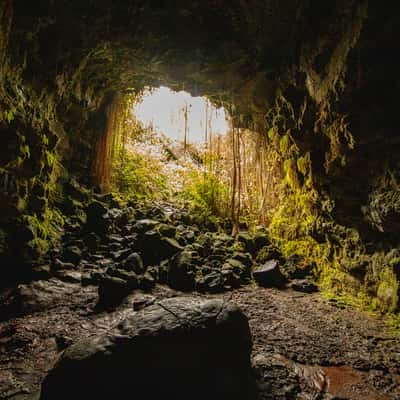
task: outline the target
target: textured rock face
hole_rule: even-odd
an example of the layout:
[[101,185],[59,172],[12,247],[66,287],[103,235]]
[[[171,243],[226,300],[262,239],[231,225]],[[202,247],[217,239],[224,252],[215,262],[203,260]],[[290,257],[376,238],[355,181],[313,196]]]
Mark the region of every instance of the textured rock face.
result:
[[84,339],[68,348],[54,368],[43,382],[41,400],[94,399],[126,399],[131,398],[164,399],[251,399],[253,395],[250,372],[251,337],[247,319],[237,306],[218,300],[204,300],[188,297],[179,297],[161,301],[134,314],[109,333]]
[[[399,64],[393,55],[399,51],[399,23],[396,2],[342,0],[334,2],[257,0],[230,2],[222,0],[182,2],[135,1],[113,2],[100,0],[94,4],[83,0],[58,1],[42,0],[39,5],[18,0],[5,0],[0,5],[0,131],[5,144],[0,151],[0,245],[0,260],[13,279],[23,278],[32,262],[47,252],[50,242],[58,241],[61,222],[50,195],[56,191],[55,182],[61,173],[56,160],[65,168],[67,181],[72,175],[90,184],[90,170],[99,140],[107,123],[107,115],[113,96],[129,87],[139,91],[146,86],[184,87],[195,95],[206,95],[235,109],[234,125],[274,134],[265,117],[276,107],[274,120],[277,146],[283,149],[277,170],[284,170],[289,179],[285,187],[301,182],[295,191],[284,192],[288,212],[277,217],[285,228],[299,236],[303,252],[291,245],[300,255],[323,242],[326,246],[309,262],[323,264],[320,270],[330,270],[328,281],[340,291],[351,286],[350,294],[357,296],[362,290],[367,298],[376,297],[379,286],[388,284],[385,270],[398,275],[392,264],[375,269],[373,256],[398,248],[398,225],[399,149],[397,111]],[[96,223],[99,236],[106,234],[109,228],[104,216],[89,216],[88,225]],[[299,188],[306,192],[311,188],[308,201],[298,202]],[[294,154],[286,154],[285,139],[293,140]],[[280,181],[271,192],[279,192],[283,186]],[[349,284],[355,272],[357,285]],[[216,277],[212,284],[218,288],[220,279]],[[300,219],[295,211],[304,208]],[[286,236],[279,228],[276,236]]]

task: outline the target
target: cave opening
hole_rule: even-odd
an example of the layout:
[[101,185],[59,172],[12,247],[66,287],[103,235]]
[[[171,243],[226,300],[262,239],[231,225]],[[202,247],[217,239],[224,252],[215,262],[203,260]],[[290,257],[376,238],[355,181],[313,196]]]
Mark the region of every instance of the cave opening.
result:
[[[231,105],[228,111],[222,103],[205,97],[194,96],[183,90],[178,92],[163,86],[155,88],[145,88],[139,92],[132,92],[116,96],[109,107],[107,127],[99,142],[95,166],[95,171],[100,190],[104,193],[110,192],[124,199],[150,203],[164,201],[188,208],[209,221],[222,222],[234,236],[242,229],[251,230],[268,225],[272,208],[278,206],[273,186],[283,176],[271,158],[268,162],[268,140],[264,134],[249,128],[239,127]],[[264,167],[269,162],[273,170]],[[266,203],[271,207],[266,213]]]
[[[399,87],[399,65],[393,57],[399,50],[399,15],[396,1],[342,0],[319,6],[316,1],[271,0],[227,1],[176,1],[40,0],[37,6],[22,0],[0,0],[0,273],[0,341],[8,347],[0,353],[0,365],[14,370],[0,384],[0,396],[10,397],[9,386],[33,392],[45,381],[42,399],[123,397],[123,389],[135,396],[143,365],[138,361],[137,376],[130,368],[134,356],[125,348],[127,330],[136,338],[135,321],[124,317],[138,311],[146,317],[138,327],[151,343],[142,360],[151,379],[142,385],[149,389],[160,376],[176,378],[169,387],[181,391],[165,398],[189,398],[198,387],[207,388],[199,398],[214,398],[216,380],[222,384],[219,399],[232,398],[234,375],[214,376],[215,365],[229,368],[232,360],[245,368],[256,365],[262,398],[312,398],[325,395],[340,398],[368,398],[361,385],[376,399],[376,388],[393,398],[399,398],[398,371],[398,344],[390,340],[390,357],[381,358],[382,320],[366,317],[355,308],[385,316],[384,323],[400,330],[400,146],[396,100]],[[193,303],[180,293],[223,301],[204,308],[210,318],[199,329],[222,323],[219,335],[209,334],[199,348],[199,334],[182,359],[175,347],[162,344],[167,336],[180,345],[181,341],[160,328],[160,368],[174,360],[185,369],[189,358],[207,367],[199,374],[154,374],[151,364],[156,358],[148,332],[159,312],[172,329],[181,321],[184,344]],[[363,369],[355,396],[331,391],[332,375],[349,367]],[[47,381],[42,380],[60,351],[76,341],[79,345],[66,352],[66,372],[55,368]],[[226,298],[240,305],[249,316],[255,356],[251,361],[248,327]],[[69,368],[69,356],[80,358],[81,350],[89,356],[80,369]],[[223,354],[206,350],[216,337]],[[303,381],[308,376],[324,377],[316,386]],[[117,346],[110,359],[107,348],[111,342]],[[72,369],[86,382],[67,375]],[[342,365],[344,369],[318,368],[329,365]],[[377,371],[394,371],[381,379]],[[210,386],[198,381],[207,375]],[[158,302],[177,294],[178,299]],[[107,330],[116,336],[101,336]]]

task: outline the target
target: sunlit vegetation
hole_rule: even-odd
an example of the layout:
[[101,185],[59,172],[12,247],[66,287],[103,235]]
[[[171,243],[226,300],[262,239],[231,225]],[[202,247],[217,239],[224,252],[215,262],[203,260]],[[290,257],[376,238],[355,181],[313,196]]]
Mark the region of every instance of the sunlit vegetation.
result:
[[[212,122],[212,105],[207,101],[206,112],[201,126],[204,131],[201,138],[197,133],[196,140],[188,141],[188,123],[180,140],[171,139],[154,127],[152,123],[146,125],[140,122],[133,111],[141,96],[127,95],[115,98],[110,107],[107,129],[99,145],[97,161],[94,167],[99,184],[103,189],[114,191],[127,198],[146,201],[157,200],[178,201],[204,216],[230,220],[233,227],[233,234],[238,233],[240,226],[254,227],[258,225],[270,225],[274,212],[279,208],[280,196],[279,192],[273,189],[283,179],[284,173],[279,163],[281,159],[278,151],[271,151],[271,143],[277,139],[246,129],[235,128],[232,119],[228,124],[232,127],[225,133],[215,132]],[[183,120],[187,120],[187,108],[180,108],[178,112]],[[288,151],[284,146],[285,136],[279,144],[282,153]],[[307,159],[303,159],[302,169],[306,168]]]

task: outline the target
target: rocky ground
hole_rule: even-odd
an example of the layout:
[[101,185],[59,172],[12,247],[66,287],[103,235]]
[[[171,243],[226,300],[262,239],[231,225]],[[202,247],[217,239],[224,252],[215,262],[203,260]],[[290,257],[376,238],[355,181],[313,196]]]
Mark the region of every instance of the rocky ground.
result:
[[61,352],[81,339],[107,332],[131,314],[163,299],[180,295],[223,299],[237,304],[248,317],[253,339],[252,363],[261,399],[400,399],[400,339],[387,331],[384,321],[331,301],[322,299],[307,276],[308,271],[295,268],[293,260],[283,260],[278,251],[270,244],[266,233],[261,230],[253,235],[244,232],[235,240],[212,224],[196,220],[191,213],[166,205],[118,208],[111,198],[98,197],[86,206],[84,219],[77,213],[67,221],[63,245],[51,253],[46,261],[35,266],[32,282],[5,289],[1,292],[0,325],[0,399],[38,399],[41,383],[58,358]]

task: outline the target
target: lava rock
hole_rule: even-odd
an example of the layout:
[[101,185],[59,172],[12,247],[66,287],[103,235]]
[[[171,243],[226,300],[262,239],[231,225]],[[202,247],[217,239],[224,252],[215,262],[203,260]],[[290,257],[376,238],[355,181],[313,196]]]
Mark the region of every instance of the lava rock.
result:
[[46,280],[50,279],[52,275],[51,272],[51,266],[46,264],[41,265],[33,266],[31,274],[32,280]]
[[63,256],[63,261],[74,264],[75,265],[79,264],[79,263],[82,258],[82,252],[80,248],[76,246],[68,246],[68,247],[64,249]]
[[95,285],[95,286],[99,285],[102,280],[104,279],[105,275],[106,274],[99,272],[95,271],[86,274],[82,274],[81,281],[82,286],[84,286]]
[[255,397],[254,383],[250,364],[251,336],[247,319],[237,306],[220,300],[208,300],[186,297],[178,297],[165,300],[145,308],[129,317],[112,330],[94,337],[85,338],[65,350],[61,358],[43,381],[40,400],[83,400],[92,399],[101,400],[133,398],[186,400],[188,398],[195,400],[234,400],[251,399]]
[[161,236],[167,237],[174,238],[176,233],[176,229],[174,226],[165,224],[159,224],[157,227],[157,231],[159,232]]
[[147,271],[140,279],[139,286],[140,284],[140,288],[146,291],[151,289],[155,286],[156,282],[155,278],[149,273]]
[[224,280],[222,274],[218,271],[214,271],[201,278],[196,281],[196,288],[200,291],[205,291],[211,293],[218,293],[223,291],[224,289]]
[[64,270],[60,270],[56,272],[55,276],[59,279],[64,282],[80,284],[82,276],[80,272],[76,271]]
[[265,246],[271,245],[270,244],[270,240],[266,233],[259,232],[258,231],[254,237],[254,250],[257,251],[258,251]]
[[86,210],[87,218],[87,230],[91,232],[95,232],[101,236],[103,236],[107,234],[110,228],[111,221],[107,214],[108,209],[104,204],[98,201],[92,201],[88,206]]
[[279,250],[275,246],[271,245],[267,245],[267,246],[262,247],[257,253],[255,257],[257,263],[263,264],[270,260],[274,259],[278,260],[282,259],[282,256]]
[[137,311],[142,309],[146,307],[155,303],[156,299],[156,297],[149,295],[142,295],[144,296],[136,297],[133,301],[132,306],[134,311]]
[[260,286],[267,287],[276,287],[280,288],[285,286],[286,282],[286,278],[282,273],[280,269],[278,260],[271,260],[263,265],[256,268],[253,272],[253,276],[256,281]]
[[253,252],[255,248],[255,244],[254,239],[249,233],[245,232],[240,232],[237,237],[237,240],[242,243],[243,243],[245,247],[245,251],[251,253]]
[[76,265],[72,263],[68,262],[64,262],[58,259],[55,259],[53,265],[52,263],[52,267],[53,271],[68,270],[72,270],[76,268]]
[[214,235],[214,246],[218,247],[219,246],[223,245],[225,246],[229,246],[233,245],[234,241],[234,239],[232,236],[222,233]]
[[11,317],[15,318],[16,317],[41,311],[56,307],[61,304],[65,304],[73,291],[70,284],[66,283],[54,278],[53,279],[36,281],[29,284],[21,284],[14,288],[6,297],[1,299],[0,306],[0,322]]
[[142,219],[138,221],[137,221],[135,225],[134,226],[134,230],[139,233],[142,234],[146,232],[154,229],[158,223],[157,221],[150,219]]
[[111,267],[107,269],[107,274],[110,276],[118,278],[124,280],[129,289],[132,290],[137,289],[139,286],[139,280],[138,276],[135,272],[131,271],[127,271],[115,268],[116,267]]
[[296,279],[291,282],[290,286],[293,290],[306,293],[314,293],[318,291],[318,287],[309,280],[307,279]]
[[130,286],[127,281],[118,277],[105,275],[101,280],[98,289],[99,298],[98,305],[100,307],[109,308],[113,308],[119,305],[123,300],[132,290]]
[[96,220],[100,219],[102,216],[106,214],[108,210],[105,204],[98,201],[92,201],[88,206],[86,209],[87,219],[88,217],[88,223],[92,222],[96,222]]
[[253,263],[250,253],[245,253],[235,252],[230,259],[238,261],[244,265],[245,266],[249,268]]
[[119,262],[120,261],[127,257],[131,251],[130,249],[121,249],[123,250],[119,250],[111,252],[111,254],[110,254],[113,259],[114,260]]
[[292,256],[286,260],[282,270],[285,275],[291,280],[303,279],[307,279],[308,276],[312,275],[312,271],[313,269],[312,265],[304,265],[304,261],[301,257],[297,256]]
[[230,278],[231,282],[228,284],[235,287],[241,284],[249,283],[251,279],[251,271],[249,267],[248,267],[240,261],[236,259],[231,258],[226,261],[222,268],[223,271],[231,271],[233,275]]
[[183,248],[175,239],[162,237],[158,232],[154,231],[147,231],[142,237],[138,244],[138,248],[142,255],[143,261],[145,265],[156,265],[160,263],[160,262],[173,256],[177,253],[183,250]]
[[135,252],[131,254],[120,264],[122,268],[128,271],[133,271],[139,274],[143,273],[145,270],[141,256],[137,253]]
[[84,241],[87,247],[90,251],[95,252],[98,248],[100,244],[100,238],[96,233],[92,232],[90,232],[84,237]]
[[186,250],[173,257],[169,264],[168,283],[172,288],[179,290],[186,291],[193,290],[195,286],[196,268],[197,259],[198,255],[196,252]]

